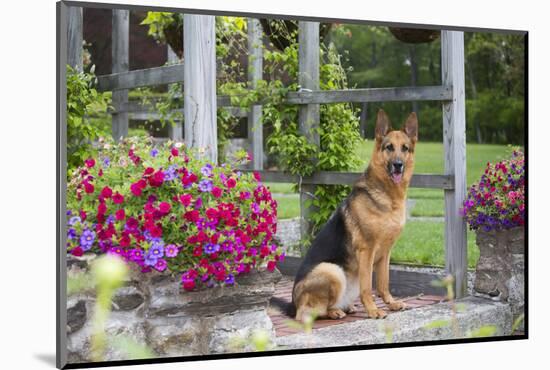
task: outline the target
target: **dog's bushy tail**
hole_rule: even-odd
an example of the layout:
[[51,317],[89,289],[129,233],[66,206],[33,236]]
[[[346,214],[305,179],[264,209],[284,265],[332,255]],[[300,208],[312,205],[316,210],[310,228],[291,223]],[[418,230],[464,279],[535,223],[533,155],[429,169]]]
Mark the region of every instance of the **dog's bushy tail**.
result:
[[296,308],[293,302],[290,302],[278,297],[272,297],[270,301],[271,305],[273,306],[279,310],[284,314],[292,318],[296,317]]

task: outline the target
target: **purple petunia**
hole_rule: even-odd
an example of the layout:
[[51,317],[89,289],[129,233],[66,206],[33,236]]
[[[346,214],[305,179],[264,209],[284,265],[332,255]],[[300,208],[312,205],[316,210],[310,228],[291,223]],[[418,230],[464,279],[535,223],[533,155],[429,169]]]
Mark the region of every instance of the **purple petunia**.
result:
[[160,258],[164,256],[164,250],[163,243],[161,242],[153,242],[148,252],[148,256],[149,255],[155,256],[155,258]]
[[153,266],[158,262],[158,258],[150,253],[149,253],[145,255],[144,260],[144,264],[147,266]]
[[171,165],[164,173],[164,181],[172,181],[177,178],[177,172],[176,168],[178,168],[174,165]]
[[77,235],[76,234],[76,230],[72,228],[70,228],[69,230],[68,228],[67,237],[69,239],[75,239]]
[[211,180],[201,180],[198,185],[198,189],[202,192],[209,192],[212,190],[213,186],[213,184]]
[[112,241],[110,240],[99,240],[99,242],[98,244],[100,249],[104,252],[108,250],[112,247]]
[[173,244],[170,244],[166,246],[164,251],[167,258],[168,257],[174,257],[178,254],[178,250],[179,251],[177,246]]
[[80,223],[82,222],[80,217],[78,216],[74,216],[69,219],[68,224],[72,226],[76,224],[76,223]]
[[107,157],[106,156],[103,160],[103,167],[106,168],[110,166],[110,159]]
[[204,175],[202,176],[210,177],[212,174],[212,170],[213,168],[211,164],[206,164],[205,166],[201,168],[201,173]]
[[228,274],[225,279],[224,281],[226,285],[233,285],[235,283],[235,279],[233,274]]
[[220,248],[220,246],[219,244],[207,243],[204,247],[204,252],[207,254],[212,254],[218,252]]
[[151,157],[155,157],[157,156],[159,152],[158,149],[154,148],[155,149],[152,149],[150,153]]
[[85,230],[84,230],[80,238],[80,243],[83,250],[85,251],[89,250],[92,246],[95,239],[95,233],[92,231],[87,229]]

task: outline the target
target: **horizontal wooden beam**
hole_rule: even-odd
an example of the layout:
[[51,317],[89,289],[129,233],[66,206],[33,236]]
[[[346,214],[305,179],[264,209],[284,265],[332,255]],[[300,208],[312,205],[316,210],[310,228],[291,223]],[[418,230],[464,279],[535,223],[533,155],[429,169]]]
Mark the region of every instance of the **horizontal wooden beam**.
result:
[[[308,177],[303,177],[301,181],[304,184],[329,185],[353,185],[355,181],[359,178],[362,173],[358,172],[344,172],[322,171]],[[410,186],[418,188],[452,189],[453,179],[451,175],[423,174],[415,174],[412,179]],[[269,182],[296,183],[300,183],[300,177],[283,171],[258,171],[261,175],[262,181]],[[252,172],[249,170],[242,170],[242,172]]]
[[182,63],[173,65],[144,69],[130,71],[112,74],[108,75],[98,76],[98,89],[102,91],[110,91],[115,90],[130,89],[138,87],[167,84],[171,83],[182,82],[184,74],[183,70],[184,66]]
[[[286,104],[323,104],[353,102],[375,102],[398,101],[448,101],[452,99],[452,86],[420,86],[414,87],[374,88],[335,90],[298,91],[288,93],[285,100]],[[174,83],[183,81],[183,64],[172,65],[124,72],[107,75],[98,76],[98,89],[102,91],[129,89],[139,87]],[[232,106],[231,96],[221,95],[217,97],[217,106]],[[259,100],[258,104],[263,103]]]
[[[149,104],[145,105],[138,101],[130,101],[125,103],[121,105],[117,111],[111,111],[111,113],[123,112],[137,114],[150,114],[160,116],[160,114],[155,111],[154,106],[157,100],[151,99]],[[247,117],[248,113],[245,109],[238,107],[228,106],[223,107],[219,107],[228,110],[231,115],[238,117]],[[183,107],[181,108],[172,110],[178,112],[183,113]]]
[[419,87],[405,87],[383,88],[348,89],[344,90],[327,90],[307,91],[289,92],[286,97],[286,102],[290,104],[320,104],[350,102],[375,102],[398,101],[443,101],[452,99],[452,91],[450,87],[444,86],[423,86]]

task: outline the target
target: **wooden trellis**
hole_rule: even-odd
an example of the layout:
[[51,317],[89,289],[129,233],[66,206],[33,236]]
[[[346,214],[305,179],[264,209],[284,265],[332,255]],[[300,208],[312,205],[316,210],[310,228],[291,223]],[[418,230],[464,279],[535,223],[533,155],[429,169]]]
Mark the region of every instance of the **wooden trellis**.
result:
[[[352,184],[361,173],[320,171],[305,179],[280,171],[262,171],[263,141],[261,123],[261,102],[257,102],[248,113],[232,106],[228,96],[217,96],[215,89],[216,66],[214,16],[184,14],[184,63],[132,71],[128,71],[129,25],[129,12],[125,10],[113,10],[113,74],[98,77],[99,90],[113,91],[113,136],[117,139],[128,134],[128,119],[146,116],[151,117],[146,108],[128,101],[128,89],[140,87],[184,82],[184,119],[185,141],[190,146],[205,148],[205,156],[214,162],[217,158],[216,107],[227,107],[237,116],[248,116],[249,138],[254,160],[253,168],[261,172],[263,181],[274,182],[301,182],[303,191],[301,195],[302,234],[309,231],[308,211],[304,205],[308,193],[313,191],[315,184]],[[458,298],[466,294],[467,253],[466,246],[466,225],[459,213],[466,191],[466,155],[464,65],[464,32],[454,31],[441,31],[442,86],[353,89],[325,91],[319,89],[319,22],[299,21],[299,77],[300,91],[288,93],[286,103],[300,105],[299,116],[299,128],[310,142],[319,145],[319,138],[314,129],[319,126],[319,104],[359,102],[416,101],[441,101],[443,112],[443,137],[445,152],[445,174],[415,174],[410,187],[443,189],[445,194],[445,236],[446,268],[455,278],[455,291]],[[254,88],[262,75],[261,28],[257,19],[248,19],[249,76],[249,87]],[[82,46],[82,9],[68,7],[68,63],[79,64]],[[182,140],[182,125],[170,129],[170,137],[175,140]]]

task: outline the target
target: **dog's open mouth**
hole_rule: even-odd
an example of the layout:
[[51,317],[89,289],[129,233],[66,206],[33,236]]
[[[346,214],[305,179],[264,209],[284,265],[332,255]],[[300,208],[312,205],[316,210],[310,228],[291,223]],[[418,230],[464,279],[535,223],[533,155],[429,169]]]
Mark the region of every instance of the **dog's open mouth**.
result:
[[403,174],[402,172],[392,171],[391,175],[390,176],[392,180],[395,184],[399,184],[401,182]]

